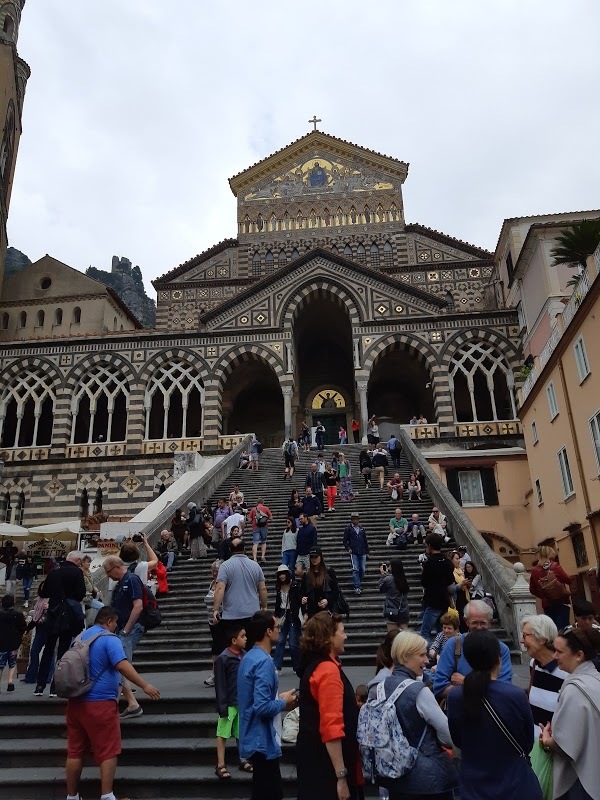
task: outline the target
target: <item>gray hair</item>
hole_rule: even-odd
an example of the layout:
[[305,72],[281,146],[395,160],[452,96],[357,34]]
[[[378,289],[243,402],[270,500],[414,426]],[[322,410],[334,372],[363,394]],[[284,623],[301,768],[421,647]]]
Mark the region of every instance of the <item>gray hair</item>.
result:
[[109,570],[117,567],[126,566],[125,562],[119,557],[115,555],[110,555],[103,561],[103,566],[106,572],[107,567]]
[[473,611],[485,614],[491,623],[493,616],[493,610],[485,601],[481,600],[472,600],[468,603],[467,603],[464,609],[464,616],[467,620],[471,611]]
[[542,643],[551,645],[558,634],[557,626],[551,618],[542,614],[537,615],[529,615],[524,617],[521,621],[521,631],[526,623],[529,625],[535,638]]
[[82,560],[84,554],[80,551],[70,551],[66,557],[66,560],[75,563]]
[[219,569],[223,562],[224,561],[220,559],[216,559],[211,565],[211,571],[214,571]]

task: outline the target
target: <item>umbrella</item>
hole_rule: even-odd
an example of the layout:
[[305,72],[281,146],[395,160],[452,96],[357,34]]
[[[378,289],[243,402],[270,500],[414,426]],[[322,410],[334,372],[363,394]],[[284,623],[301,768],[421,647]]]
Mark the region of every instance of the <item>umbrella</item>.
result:
[[68,520],[29,528],[30,539],[40,535],[47,539],[66,541],[70,541],[76,538],[81,531],[80,519]]
[[6,523],[0,523],[0,538],[7,539],[25,539],[30,538],[28,529],[23,527]]

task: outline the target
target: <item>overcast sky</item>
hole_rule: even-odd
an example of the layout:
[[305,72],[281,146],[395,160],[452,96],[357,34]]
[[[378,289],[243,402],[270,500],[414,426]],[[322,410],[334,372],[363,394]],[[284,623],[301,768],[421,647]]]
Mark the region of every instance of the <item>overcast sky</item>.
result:
[[22,18],[18,49],[32,69],[25,100],[23,129],[9,218],[9,242],[35,260],[47,252],[82,271],[89,265],[109,270],[112,254],[125,255],[141,268],[153,297],[150,280],[235,232],[235,201],[226,179],[309,131],[308,118],[317,113],[324,131],[411,163],[404,191],[406,221],[420,223],[493,250],[504,217],[598,208],[600,112],[598,100],[600,5],[596,0],[348,0],[306,0],[299,2],[228,0],[28,0]]

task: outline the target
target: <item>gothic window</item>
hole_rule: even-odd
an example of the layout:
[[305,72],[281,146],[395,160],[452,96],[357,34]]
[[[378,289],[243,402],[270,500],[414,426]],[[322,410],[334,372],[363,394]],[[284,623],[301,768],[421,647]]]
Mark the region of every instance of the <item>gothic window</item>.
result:
[[364,220],[365,224],[369,224],[371,221],[371,213],[368,205],[366,205],[364,211]]
[[3,511],[3,521],[9,523],[11,522],[12,508],[11,504],[10,493],[6,492],[4,495],[2,506],[3,505],[2,513]]
[[280,268],[284,266],[287,262],[287,257],[284,249],[279,250],[278,261],[278,265]]
[[259,253],[255,252],[252,259],[252,277],[256,277],[260,276],[261,270],[261,258]]
[[263,230],[264,225],[264,221],[262,216],[260,213],[257,218],[257,229],[259,232]]
[[7,15],[4,20],[3,27],[3,31],[7,38],[12,38],[14,34],[15,24],[13,18],[9,15]]
[[273,272],[274,268],[274,260],[273,253],[269,249],[265,255],[265,259],[266,273],[268,274]]
[[370,248],[370,254],[371,266],[378,268],[380,263],[380,259],[379,248],[377,244],[373,242]]
[[7,330],[9,326],[9,315],[6,311],[2,315],[2,330]]
[[344,256],[348,258],[352,258],[353,257],[353,253],[351,248],[349,244],[346,244],[344,248]]
[[350,210],[350,218],[351,224],[356,224],[357,220],[357,215],[356,210],[353,205]]
[[76,306],[73,310],[72,320],[73,324],[79,324],[81,321],[81,308]]
[[323,217],[323,221],[325,226],[330,226],[332,221],[332,219],[329,210],[325,207]]
[[85,443],[125,441],[126,437],[128,406],[129,408],[129,387],[127,379],[118,368],[107,363],[102,363],[91,368],[79,382],[71,403],[72,422],[71,443]]
[[363,244],[361,243],[357,246],[356,259],[359,263],[365,263],[366,259],[366,252]]
[[37,368],[25,371],[14,378],[9,385],[4,388],[0,400],[0,418],[1,446],[9,448],[50,445],[53,423],[55,396],[52,380],[44,370]]
[[448,311],[453,312],[455,311],[455,304],[454,297],[450,291],[446,291],[446,302]]
[[203,423],[204,389],[200,376],[193,365],[181,360],[175,360],[158,368],[149,381],[146,391],[144,404],[146,412],[145,431],[145,439],[155,439],[198,437],[202,435]]
[[63,311],[60,307],[55,310],[54,319],[54,325],[58,326],[62,325],[63,319]]
[[82,491],[80,501],[80,517],[83,518],[87,517],[89,514],[89,501],[87,489],[84,488]]
[[25,506],[25,496],[23,491],[21,491],[18,496],[14,523],[22,527],[24,514]]
[[331,247],[332,252],[334,255],[338,255],[339,253],[338,249],[336,245],[332,245],[332,249]]
[[27,314],[25,311],[21,311],[19,315],[18,322],[18,327],[21,328],[25,328],[27,324]]
[[338,207],[336,214],[336,225],[340,226],[344,224],[344,216],[343,211],[341,207]]
[[453,355],[450,368],[449,381],[454,400],[455,418],[457,422],[511,420],[517,417],[513,391],[514,383],[512,373],[501,354],[490,344],[483,342],[469,342]]
[[384,252],[384,266],[389,267],[393,266],[393,249],[391,243],[388,241],[386,241],[383,248]]
[[98,488],[95,495],[93,507],[93,515],[102,513],[103,507],[103,493],[101,488]]
[[292,251],[291,258],[293,260],[298,258],[299,256],[299,252],[295,247]]

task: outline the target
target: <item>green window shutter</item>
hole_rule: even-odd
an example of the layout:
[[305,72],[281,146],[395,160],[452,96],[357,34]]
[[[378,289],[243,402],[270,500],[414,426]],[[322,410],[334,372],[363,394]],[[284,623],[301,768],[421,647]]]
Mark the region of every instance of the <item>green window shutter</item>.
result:
[[462,501],[458,477],[458,470],[454,469],[446,469],[446,481],[447,487],[450,492],[454,497],[459,504],[462,505]]
[[480,470],[484,499],[486,506],[498,505],[499,503],[495,477],[495,470],[492,468],[483,468]]

